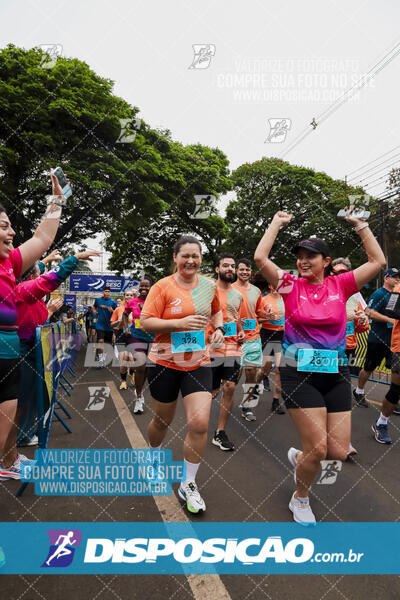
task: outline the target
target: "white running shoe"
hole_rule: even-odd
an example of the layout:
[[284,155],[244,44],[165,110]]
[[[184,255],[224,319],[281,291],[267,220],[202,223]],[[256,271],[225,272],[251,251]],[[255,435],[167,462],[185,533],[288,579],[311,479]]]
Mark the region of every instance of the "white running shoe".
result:
[[26,469],[25,474],[26,474],[32,466],[36,464],[35,460],[28,459],[24,454],[18,454],[13,464],[9,467],[4,467],[2,461],[0,463],[0,480],[13,479],[21,479],[22,464],[24,461],[24,469]]
[[178,494],[180,498],[186,502],[186,506],[189,512],[196,514],[200,511],[205,511],[206,507],[205,503],[200,494],[197,486],[194,481],[189,481],[185,483],[181,483],[178,489]]
[[140,396],[135,399],[134,414],[142,414],[144,411],[144,399],[143,395]]
[[355,447],[354,448],[350,442],[349,447],[347,454],[347,457],[353,456],[358,454],[358,453]]
[[38,445],[38,437],[37,435],[33,435],[30,439],[26,441],[21,443],[17,443],[18,448],[19,447],[36,446]]
[[309,499],[303,499],[295,498],[295,494],[294,492],[289,504],[289,508],[292,512],[294,521],[305,526],[314,525],[316,524],[315,516],[312,511],[309,503]]
[[101,354],[98,360],[97,368],[100,369],[104,367],[105,365],[105,359],[104,354]]
[[297,483],[296,478],[297,454],[301,451],[293,447],[290,447],[288,451],[287,455],[290,463],[293,467],[294,468],[294,472],[293,474],[295,483]]

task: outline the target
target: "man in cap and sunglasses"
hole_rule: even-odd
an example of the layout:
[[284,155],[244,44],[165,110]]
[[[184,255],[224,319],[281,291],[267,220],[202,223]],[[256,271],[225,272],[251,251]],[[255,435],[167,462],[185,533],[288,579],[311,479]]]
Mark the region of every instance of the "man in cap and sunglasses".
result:
[[[385,309],[391,293],[396,285],[400,282],[400,271],[396,268],[388,268],[384,274],[384,282],[383,286],[374,292],[371,296],[367,305],[366,312],[371,321],[371,327],[367,342],[367,350],[363,369],[360,372],[356,389],[353,392],[354,399],[359,406],[368,407],[365,397],[365,385],[372,373],[382,362],[385,359],[386,368],[391,369],[391,341],[392,331],[395,320],[387,315]],[[382,437],[381,443],[391,443],[383,441],[387,434],[386,423],[381,422],[376,425],[380,428],[375,433],[375,437]]]

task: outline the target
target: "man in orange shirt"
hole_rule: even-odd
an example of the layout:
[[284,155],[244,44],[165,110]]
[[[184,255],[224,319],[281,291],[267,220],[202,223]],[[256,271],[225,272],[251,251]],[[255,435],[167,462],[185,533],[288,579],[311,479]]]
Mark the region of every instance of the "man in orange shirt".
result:
[[[392,333],[391,342],[392,361],[391,362],[391,384],[388,392],[383,400],[381,412],[379,418],[372,426],[376,441],[380,443],[387,444],[391,444],[391,439],[388,433],[388,420],[395,410],[398,404],[400,397],[400,319],[393,315],[395,320]],[[394,287],[392,294],[400,292],[400,283]],[[399,311],[400,307],[400,300],[397,304]]]
[[223,317],[224,337],[223,346],[211,348],[210,353],[213,362],[212,371],[212,393],[214,400],[218,395],[221,385],[223,381],[223,388],[217,427],[212,440],[213,444],[225,451],[234,451],[234,443],[229,440],[225,430],[233,405],[235,387],[240,377],[242,352],[241,344],[246,340],[242,325],[242,320],[245,316],[244,299],[241,293],[231,285],[235,278],[235,260],[233,255],[225,253],[218,257],[217,265],[215,269],[218,276],[217,281],[217,290],[219,302]]
[[[263,357],[259,327],[257,320],[262,303],[262,297],[260,289],[250,283],[252,272],[250,259],[242,258],[238,260],[237,269],[237,280],[232,286],[242,294],[244,301],[244,305],[245,317],[243,321],[243,327],[246,337],[243,346],[243,350],[242,365],[245,370],[245,382],[244,386],[246,400],[248,393],[259,394],[261,390],[257,386],[256,382],[257,368],[262,367]],[[250,407],[242,406],[242,417],[249,421],[255,421],[256,418]]]

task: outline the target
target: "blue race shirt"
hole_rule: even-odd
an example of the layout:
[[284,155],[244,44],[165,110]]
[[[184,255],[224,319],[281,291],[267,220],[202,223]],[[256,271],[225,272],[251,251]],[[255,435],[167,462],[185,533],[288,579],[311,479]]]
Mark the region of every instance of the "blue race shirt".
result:
[[[98,330],[109,331],[113,331],[113,330],[110,324],[112,312],[106,307],[110,307],[114,310],[117,306],[117,302],[111,298],[107,300],[103,298],[97,298],[94,303],[95,308],[98,312],[98,318],[95,327]],[[104,308],[101,307],[104,306]]]
[[[371,319],[371,328],[368,337],[368,342],[384,344],[390,346],[391,340],[392,328],[388,327],[388,323],[375,321]],[[391,293],[383,287],[381,287],[372,294],[368,303],[368,308],[369,308],[378,312],[387,317],[385,309]]]

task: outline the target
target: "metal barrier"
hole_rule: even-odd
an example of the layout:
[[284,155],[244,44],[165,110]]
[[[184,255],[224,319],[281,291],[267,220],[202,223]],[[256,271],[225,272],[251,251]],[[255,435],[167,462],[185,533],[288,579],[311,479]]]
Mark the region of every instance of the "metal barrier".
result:
[[[62,409],[69,419],[71,416],[58,399],[57,394],[59,384],[65,390],[64,381],[66,381],[72,390],[73,386],[65,376],[66,371],[74,376],[73,368],[75,355],[80,349],[80,336],[76,331],[76,326],[74,322],[67,323],[58,322],[36,328],[35,360],[36,365],[35,399],[37,407],[37,432],[39,448],[47,449],[53,418],[59,421],[69,433],[73,432],[55,408]],[[21,496],[28,483],[24,482],[19,488],[16,495]]]

